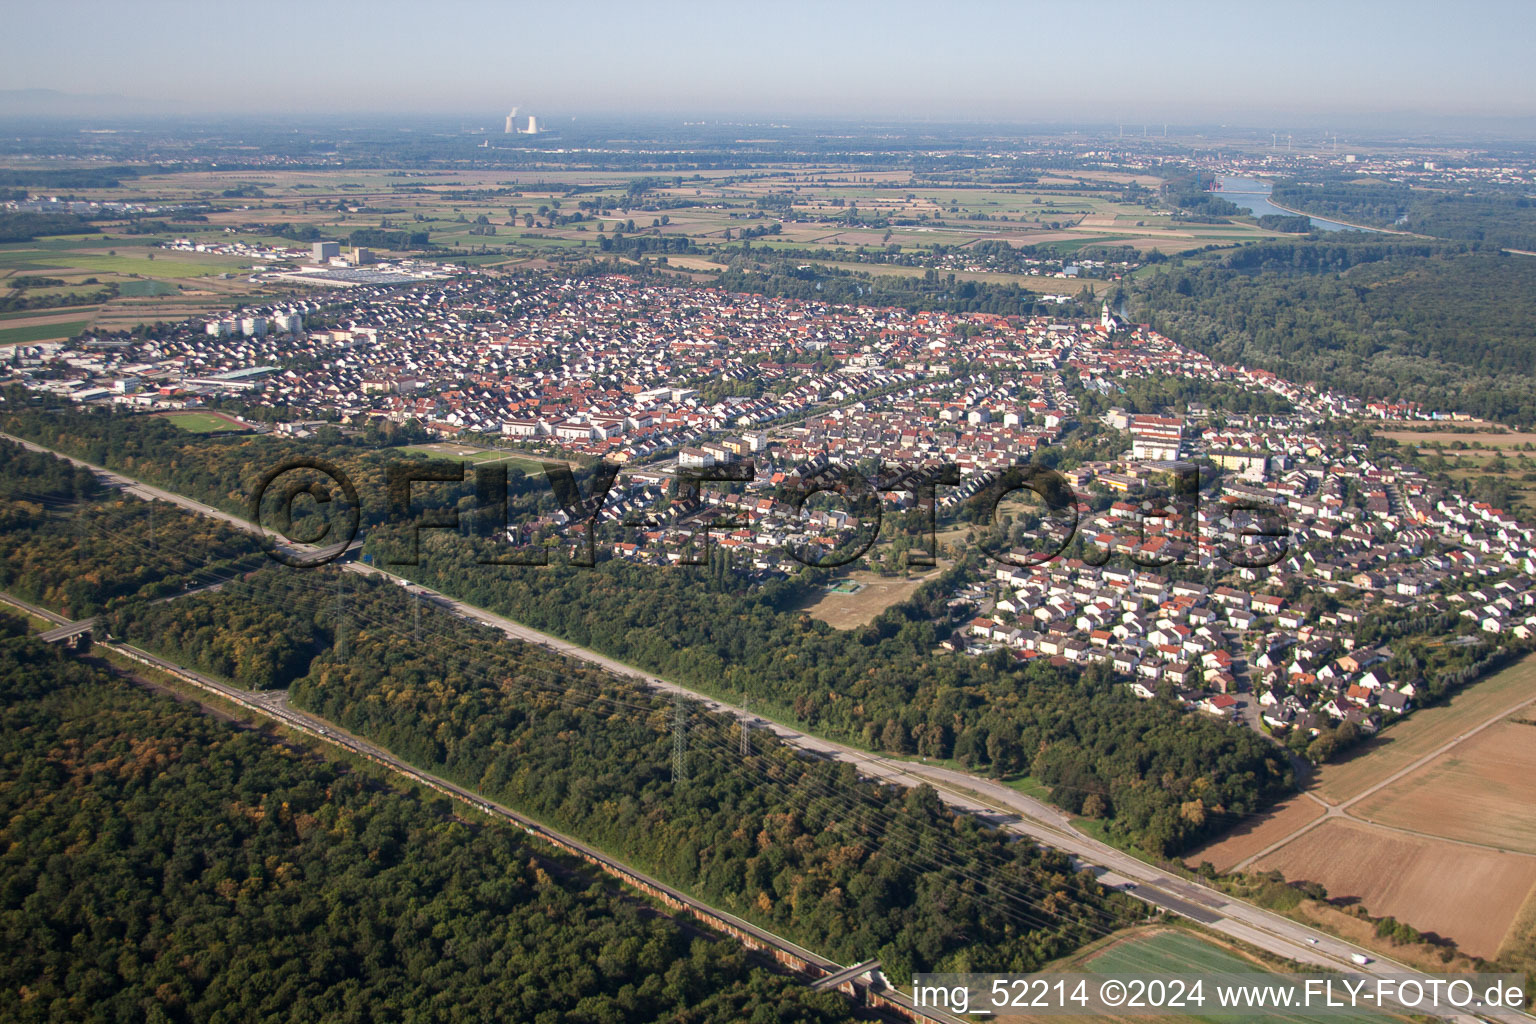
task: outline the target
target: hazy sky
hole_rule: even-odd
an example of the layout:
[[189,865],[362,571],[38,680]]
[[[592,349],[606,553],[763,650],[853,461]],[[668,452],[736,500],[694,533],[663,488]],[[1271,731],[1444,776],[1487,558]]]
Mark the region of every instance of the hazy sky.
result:
[[1001,3],[863,3],[507,2],[460,0],[269,0],[246,4],[144,0],[54,0],[10,5],[0,33],[0,89],[43,88],[172,103],[177,111],[385,111],[481,114],[517,105],[554,118],[582,113],[973,118],[1036,121],[1076,118],[1154,122],[1202,117],[1243,118],[1278,112],[1327,117],[1403,113],[1529,116],[1536,113],[1536,4],[1528,0],[1200,2],[1089,0]]

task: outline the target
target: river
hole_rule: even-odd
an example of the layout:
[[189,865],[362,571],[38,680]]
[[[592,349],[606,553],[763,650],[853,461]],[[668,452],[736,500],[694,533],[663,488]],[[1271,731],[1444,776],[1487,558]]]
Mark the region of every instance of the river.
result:
[[[1249,211],[1255,216],[1275,215],[1280,216],[1292,216],[1291,212],[1274,205],[1268,200],[1273,187],[1270,183],[1254,179],[1226,176],[1220,178],[1221,190],[1215,194]],[[1323,231],[1360,230],[1371,231],[1375,229],[1358,227],[1309,215],[1312,226]]]

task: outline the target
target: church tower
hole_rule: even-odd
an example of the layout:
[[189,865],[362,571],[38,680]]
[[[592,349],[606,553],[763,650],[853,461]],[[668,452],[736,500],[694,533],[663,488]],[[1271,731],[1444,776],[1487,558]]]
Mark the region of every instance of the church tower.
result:
[[1112,333],[1115,328],[1115,319],[1110,311],[1107,300],[1101,304],[1101,314],[1100,325],[1107,331]]

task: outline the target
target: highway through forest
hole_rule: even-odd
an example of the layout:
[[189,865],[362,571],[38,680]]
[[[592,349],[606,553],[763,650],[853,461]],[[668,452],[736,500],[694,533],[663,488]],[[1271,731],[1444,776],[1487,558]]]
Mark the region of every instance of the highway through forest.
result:
[[[1150,864],[1079,831],[1061,810],[993,780],[934,764],[885,757],[807,733],[757,715],[743,707],[679,685],[612,658],[411,582],[430,601],[469,619],[496,628],[509,637],[537,644],[668,694],[682,693],[712,712],[750,721],[797,747],[852,764],[863,776],[908,787],[928,783],[948,806],[985,817],[1000,828],[1070,854],[1080,867],[1092,869],[1104,884],[1117,887],[1158,909],[1182,915],[1230,938],[1300,964],[1325,970],[1382,975],[1423,975],[1418,970],[1351,943]],[[1486,1016],[1499,1021],[1530,1021],[1526,1014],[1508,1010]],[[353,563],[347,567],[361,573],[401,579],[375,567]],[[1365,966],[1350,959],[1353,954],[1371,958]],[[1471,1022],[1473,1017],[1447,1018]]]
[[[1372,975],[1428,977],[1423,972],[1200,883],[1148,863],[1076,829],[1059,809],[993,780],[937,765],[884,757],[757,716],[749,710],[654,675],[613,658],[414,583],[409,584],[435,604],[522,641],[534,643],[664,693],[685,695],[709,710],[757,722],[789,744],[852,764],[865,776],[905,786],[931,785],[948,806],[984,816],[1007,831],[1068,853],[1083,867],[1095,871],[1106,885],[1118,887],[1155,908],[1183,915],[1222,935],[1307,967]],[[88,468],[131,494],[168,501],[249,532],[263,534],[259,526],[201,503],[1,432],[0,437]],[[1479,1015],[1491,1021],[1528,1024],[1533,1018],[1520,1010],[1484,1010]],[[359,562],[347,562],[346,570],[403,583],[403,578]],[[1479,1018],[1463,1015],[1446,1018],[1469,1023]],[[1350,959],[1355,955],[1371,958],[1364,966]]]

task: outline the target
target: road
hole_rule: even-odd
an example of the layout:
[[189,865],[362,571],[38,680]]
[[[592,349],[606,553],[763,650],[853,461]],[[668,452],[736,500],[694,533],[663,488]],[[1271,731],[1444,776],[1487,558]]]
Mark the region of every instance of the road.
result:
[[[141,499],[164,501],[209,518],[215,519],[243,532],[271,539],[263,529],[247,520],[194,500],[180,494],[162,489],[108,469],[64,454],[15,436],[0,432],[0,438],[17,444],[30,451],[53,455],[80,467],[91,470],[105,483]],[[276,547],[292,555],[313,554],[317,549],[312,546],[277,542]],[[361,546],[361,540],[352,542],[346,550],[351,551]]]
[[[1001,828],[1068,853],[1112,886],[1135,885],[1130,894],[1156,908],[1184,915],[1223,935],[1303,965],[1377,975],[1423,975],[1419,971],[1366,949],[1144,862],[1077,830],[1058,809],[994,781],[937,765],[886,758],[757,717],[745,709],[673,683],[609,657],[464,602],[413,584],[433,601],[463,617],[496,628],[508,636],[543,646],[669,694],[679,692],[713,711],[758,721],[788,743],[853,764],[864,775],[909,787],[929,783],[949,806],[996,819],[1002,810]],[[91,468],[134,493],[142,492],[217,518],[253,533],[258,527],[208,506],[72,458],[68,461]],[[1485,1015],[1489,1020],[1528,1024],[1533,1019],[1523,1012],[1503,1010]],[[401,579],[376,567],[353,562],[344,567],[360,574]],[[35,451],[68,456],[1,434]],[[1348,959],[1356,954],[1372,958],[1364,967]],[[1476,1018],[1465,1016],[1449,1018],[1469,1022]]]
[[46,621],[54,623],[60,628],[69,627],[75,625],[70,620],[58,614],[7,594],[0,597],[4,602]]
[[[99,620],[94,616],[72,622],[45,610],[35,608],[9,595],[3,595],[3,600],[25,608],[59,623],[55,628],[39,634],[38,638],[46,642],[55,642],[73,637],[96,628]],[[222,582],[181,591],[155,600],[150,604],[159,604],[198,594],[218,591],[223,587]]]
[[[864,776],[908,787],[929,783],[949,806],[985,816],[1008,831],[1071,854],[1080,866],[1094,870],[1105,884],[1120,887],[1135,885],[1128,893],[1157,908],[1186,916],[1221,934],[1297,963],[1326,969],[1383,975],[1420,975],[1418,971],[1366,949],[1153,866],[1077,830],[1060,810],[1000,783],[938,765],[887,758],[768,721],[739,706],[681,686],[604,655],[413,583],[411,587],[438,605],[522,641],[535,643],[668,694],[682,693],[713,712],[756,721],[786,742],[854,765]],[[359,573],[399,579],[379,568],[353,563],[346,568]],[[1505,1011],[1490,1018],[1510,1022],[1531,1020],[1523,1013]],[[1349,960],[1352,954],[1368,955],[1373,962],[1363,967]],[[1472,1017],[1450,1018],[1470,1022]]]

